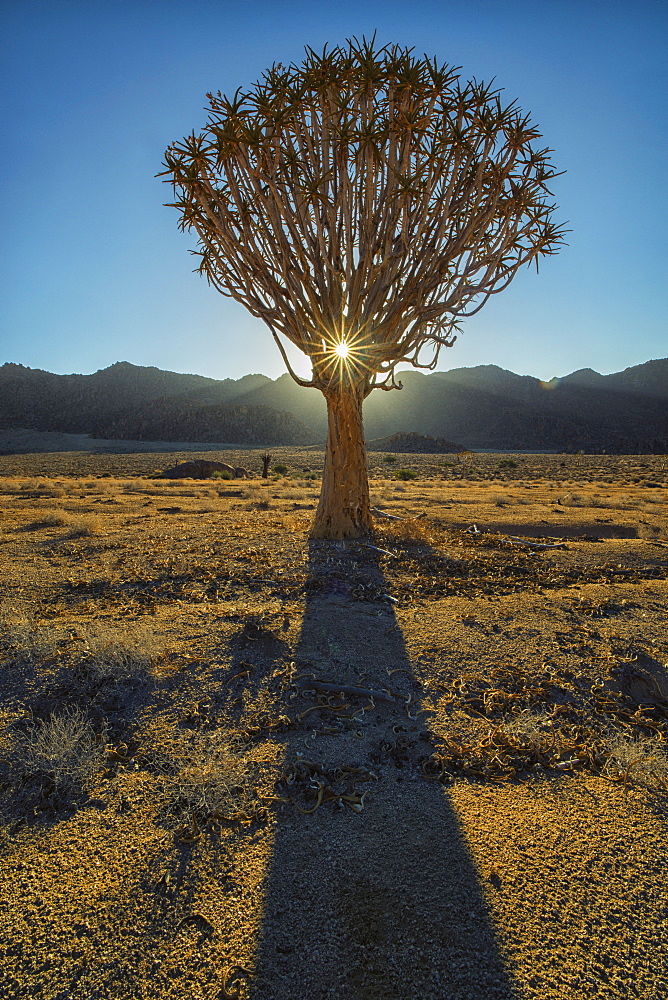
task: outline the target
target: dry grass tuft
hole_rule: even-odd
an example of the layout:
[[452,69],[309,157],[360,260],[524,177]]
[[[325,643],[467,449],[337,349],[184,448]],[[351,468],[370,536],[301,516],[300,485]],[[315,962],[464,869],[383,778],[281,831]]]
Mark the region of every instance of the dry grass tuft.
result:
[[507,732],[516,739],[518,744],[522,744],[536,753],[543,753],[556,744],[556,737],[553,718],[544,713],[535,713],[529,710],[525,710],[505,725]]
[[69,519],[66,523],[67,532],[64,538],[68,539],[72,539],[97,536],[102,533],[102,524],[99,518],[91,517],[77,517]]
[[52,626],[38,622],[29,611],[4,604],[0,613],[0,645],[2,661],[6,664],[42,662],[54,656],[58,650],[59,631]]
[[39,519],[28,523],[20,527],[18,530],[26,532],[41,530],[47,528],[58,527],[62,527],[68,524],[70,520],[66,514],[52,512],[54,513],[48,513]]
[[614,734],[606,742],[609,755],[603,773],[623,781],[625,785],[630,779],[649,786],[657,786],[661,788],[668,788],[668,753],[664,741],[658,737],[643,737],[635,738],[625,734]]
[[377,524],[378,536],[387,544],[397,544],[402,545],[411,544],[428,545],[432,542],[428,523],[422,518],[414,519],[410,518],[399,521],[390,521]]
[[162,654],[163,650],[161,645],[151,632],[137,628],[119,634],[117,630],[97,628],[95,632],[87,632],[82,636],[85,656],[84,664],[88,677],[94,682],[102,683],[112,681],[143,680],[149,676],[156,662]]
[[10,763],[17,785],[23,787],[37,784],[40,796],[43,800],[54,793],[60,798],[78,797],[87,789],[104,765],[105,751],[103,734],[98,736],[84,711],[75,707],[51,715],[48,719],[32,725],[28,731],[17,738],[10,750]]
[[168,825],[176,827],[177,835],[196,838],[207,825],[235,822],[249,822],[258,816],[262,806],[252,786],[248,765],[244,757],[218,736],[203,737],[199,736],[179,738],[167,752],[161,767],[163,774],[163,793],[166,799],[163,816]]

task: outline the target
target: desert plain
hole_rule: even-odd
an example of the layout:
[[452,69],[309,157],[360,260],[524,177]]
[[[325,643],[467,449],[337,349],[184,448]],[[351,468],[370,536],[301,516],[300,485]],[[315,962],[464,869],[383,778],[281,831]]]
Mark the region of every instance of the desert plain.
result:
[[368,456],[376,533],[362,542],[309,542],[309,526],[318,497],[321,451],[276,448],[270,478],[260,479],[260,451],[203,453],[255,472],[251,480],[164,480],[159,471],[195,453],[0,455],[0,783],[0,983],[4,997],[52,1000],[219,1000],[579,1000],[584,997],[662,1000],[668,995],[668,621],[668,459],[664,456],[546,455]]

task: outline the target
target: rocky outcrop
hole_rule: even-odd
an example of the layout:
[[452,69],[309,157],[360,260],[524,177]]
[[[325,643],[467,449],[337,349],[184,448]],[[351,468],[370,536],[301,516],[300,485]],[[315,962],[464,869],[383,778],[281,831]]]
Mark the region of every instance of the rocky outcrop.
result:
[[193,460],[185,462],[166,470],[162,474],[164,478],[175,479],[204,479],[211,478],[215,472],[228,472],[232,478],[248,478],[247,470],[235,468],[225,463],[205,460]]

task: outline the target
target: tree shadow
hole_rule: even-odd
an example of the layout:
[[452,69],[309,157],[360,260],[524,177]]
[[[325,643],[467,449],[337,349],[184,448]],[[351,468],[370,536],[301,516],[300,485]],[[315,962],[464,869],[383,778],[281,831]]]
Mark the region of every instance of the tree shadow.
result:
[[[295,682],[307,707],[301,715],[309,729],[285,737],[287,802],[279,810],[271,863],[265,880],[263,919],[249,991],[251,1000],[405,1000],[408,996],[431,1000],[489,997],[511,1000],[519,996],[506,969],[481,886],[455,812],[441,786],[424,776],[420,760],[429,755],[431,738],[420,706],[419,690],[390,601],[367,598],[388,590],[374,549],[355,543],[311,542],[305,613],[295,659]],[[309,814],[296,807],[313,809],[315,792],[299,788],[295,775],[306,771],[320,787],[334,775],[355,771],[363,776],[355,788],[365,799],[327,796]],[[315,676],[321,681],[384,692],[385,699],[319,693],[319,707],[311,710],[319,692],[308,695],[308,680]]]

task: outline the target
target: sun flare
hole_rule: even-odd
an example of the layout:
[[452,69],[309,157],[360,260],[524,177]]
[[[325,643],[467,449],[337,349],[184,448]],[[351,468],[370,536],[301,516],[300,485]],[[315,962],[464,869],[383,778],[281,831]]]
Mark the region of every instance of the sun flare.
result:
[[368,360],[364,346],[362,337],[345,330],[338,330],[322,339],[323,349],[320,364],[322,373],[334,380],[354,380],[369,371]]

